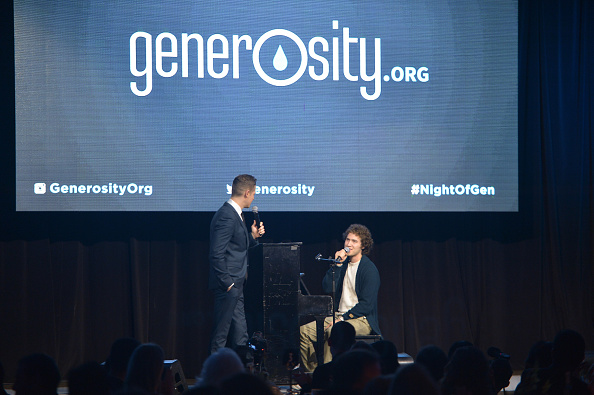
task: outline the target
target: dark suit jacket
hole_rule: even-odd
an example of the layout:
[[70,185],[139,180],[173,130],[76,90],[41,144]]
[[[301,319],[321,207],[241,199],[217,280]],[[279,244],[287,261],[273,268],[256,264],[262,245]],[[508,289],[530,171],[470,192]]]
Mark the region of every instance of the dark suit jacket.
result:
[[[342,317],[346,320],[365,316],[374,333],[381,336],[378,320],[378,310],[377,301],[380,284],[380,278],[378,270],[372,261],[365,255],[363,255],[358,268],[355,281],[355,291],[359,302]],[[334,303],[337,310],[341,298],[344,278],[348,265],[346,262],[337,272],[335,276],[336,284],[336,293]],[[330,268],[323,279],[323,288],[326,293],[332,293],[332,268]]]
[[252,247],[258,244],[242,221],[233,207],[226,202],[215,214],[211,222],[210,229],[210,248],[209,259],[210,263],[209,284],[209,289],[217,289],[226,290],[232,284],[242,284],[246,276],[248,263],[248,248]]

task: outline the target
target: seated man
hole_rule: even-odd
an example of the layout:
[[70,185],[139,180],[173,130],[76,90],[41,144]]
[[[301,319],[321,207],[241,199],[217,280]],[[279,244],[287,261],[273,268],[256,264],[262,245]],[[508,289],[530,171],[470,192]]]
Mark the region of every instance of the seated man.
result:
[[[344,233],[344,248],[336,252],[335,257],[340,263],[335,275],[336,281],[335,308],[337,312],[335,317],[337,321],[348,321],[355,329],[357,335],[368,335],[372,333],[381,335],[378,324],[377,299],[380,283],[379,273],[375,265],[366,255],[370,252],[373,242],[369,228],[359,224],[352,224]],[[304,372],[312,372],[317,366],[317,358],[314,345],[317,338],[315,321],[300,327],[300,342],[301,360]],[[327,342],[333,323],[333,317],[326,317],[325,326],[324,363],[329,362],[332,358]],[[332,266],[326,274],[323,280],[323,290],[328,293],[332,293]]]

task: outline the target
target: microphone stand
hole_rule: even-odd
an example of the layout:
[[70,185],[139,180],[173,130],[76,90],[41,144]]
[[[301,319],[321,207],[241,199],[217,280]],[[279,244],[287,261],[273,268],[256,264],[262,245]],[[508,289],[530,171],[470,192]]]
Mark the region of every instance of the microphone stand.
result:
[[338,264],[342,264],[345,263],[335,259],[327,258],[322,258],[320,253],[315,258],[315,260],[329,262],[332,270],[332,300],[333,304],[332,308],[333,308],[332,314],[333,322],[333,326],[336,322],[336,305],[335,301],[336,287],[335,270]]
[[336,286],[335,275],[336,263],[332,263],[331,265],[332,271],[332,291],[333,311],[332,317],[333,319],[333,325],[335,324],[336,316],[336,305],[335,300]]

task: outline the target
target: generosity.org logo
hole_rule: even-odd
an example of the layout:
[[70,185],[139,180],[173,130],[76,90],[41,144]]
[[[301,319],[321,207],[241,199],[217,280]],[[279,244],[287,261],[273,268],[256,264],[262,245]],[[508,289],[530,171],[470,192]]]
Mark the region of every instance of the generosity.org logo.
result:
[[[204,38],[198,33],[181,33],[181,76],[188,79],[190,64],[197,69],[197,78],[201,79],[205,78],[205,58],[208,75],[218,80],[229,76],[230,66],[233,79],[240,79],[240,50],[251,51],[253,67],[259,77],[270,85],[282,87],[291,85],[300,80],[307,70],[310,78],[316,81],[322,81],[328,78],[332,68],[332,80],[340,81],[342,64],[342,76],[352,82],[360,81],[373,83],[373,89],[360,85],[360,95],[367,100],[375,100],[380,96],[382,88],[382,79],[386,82],[418,82],[425,83],[429,81],[429,71],[427,67],[398,66],[392,67],[389,73],[382,77],[381,64],[381,38],[373,38],[373,48],[372,69],[368,70],[367,38],[350,37],[350,28],[342,27],[342,47],[340,43],[340,37],[332,37],[330,41],[323,37],[313,36],[307,43],[294,32],[284,29],[274,29],[266,32],[254,41],[250,35],[232,35],[230,56],[229,39],[221,34],[212,34],[206,41],[206,57],[204,51]],[[136,96],[146,96],[151,93],[153,85],[153,67],[159,76],[167,78],[175,76],[178,72],[178,37],[169,32],[163,32],[157,35],[154,41],[155,50],[153,58],[153,37],[149,32],[138,31],[130,36],[130,73],[144,80],[130,82],[130,89]],[[299,55],[299,66],[291,67],[285,51],[276,39],[282,39],[286,46],[295,46]],[[262,48],[273,45],[275,54],[270,64],[261,63]],[[355,54],[357,44],[359,51],[358,75],[351,73],[351,49]],[[332,30],[339,30],[339,20],[333,20]],[[195,47],[197,52],[190,55],[190,49]],[[231,57],[231,62],[226,61]]]
[[[49,185],[49,192],[53,194],[98,194],[122,196],[126,194],[133,195],[140,195],[151,196],[153,193],[153,189],[152,185],[140,185],[135,183],[123,184],[111,183],[99,185],[97,184],[73,184],[69,185],[65,184],[61,184],[54,182]],[[46,183],[34,183],[34,193],[40,195],[48,193]]]

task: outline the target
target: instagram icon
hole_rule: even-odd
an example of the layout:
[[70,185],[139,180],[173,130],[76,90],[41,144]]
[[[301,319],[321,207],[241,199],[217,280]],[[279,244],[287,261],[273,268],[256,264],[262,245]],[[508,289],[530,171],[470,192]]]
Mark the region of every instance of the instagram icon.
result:
[[34,186],[34,193],[37,194],[45,194],[46,192],[46,184],[44,183],[35,183]]

